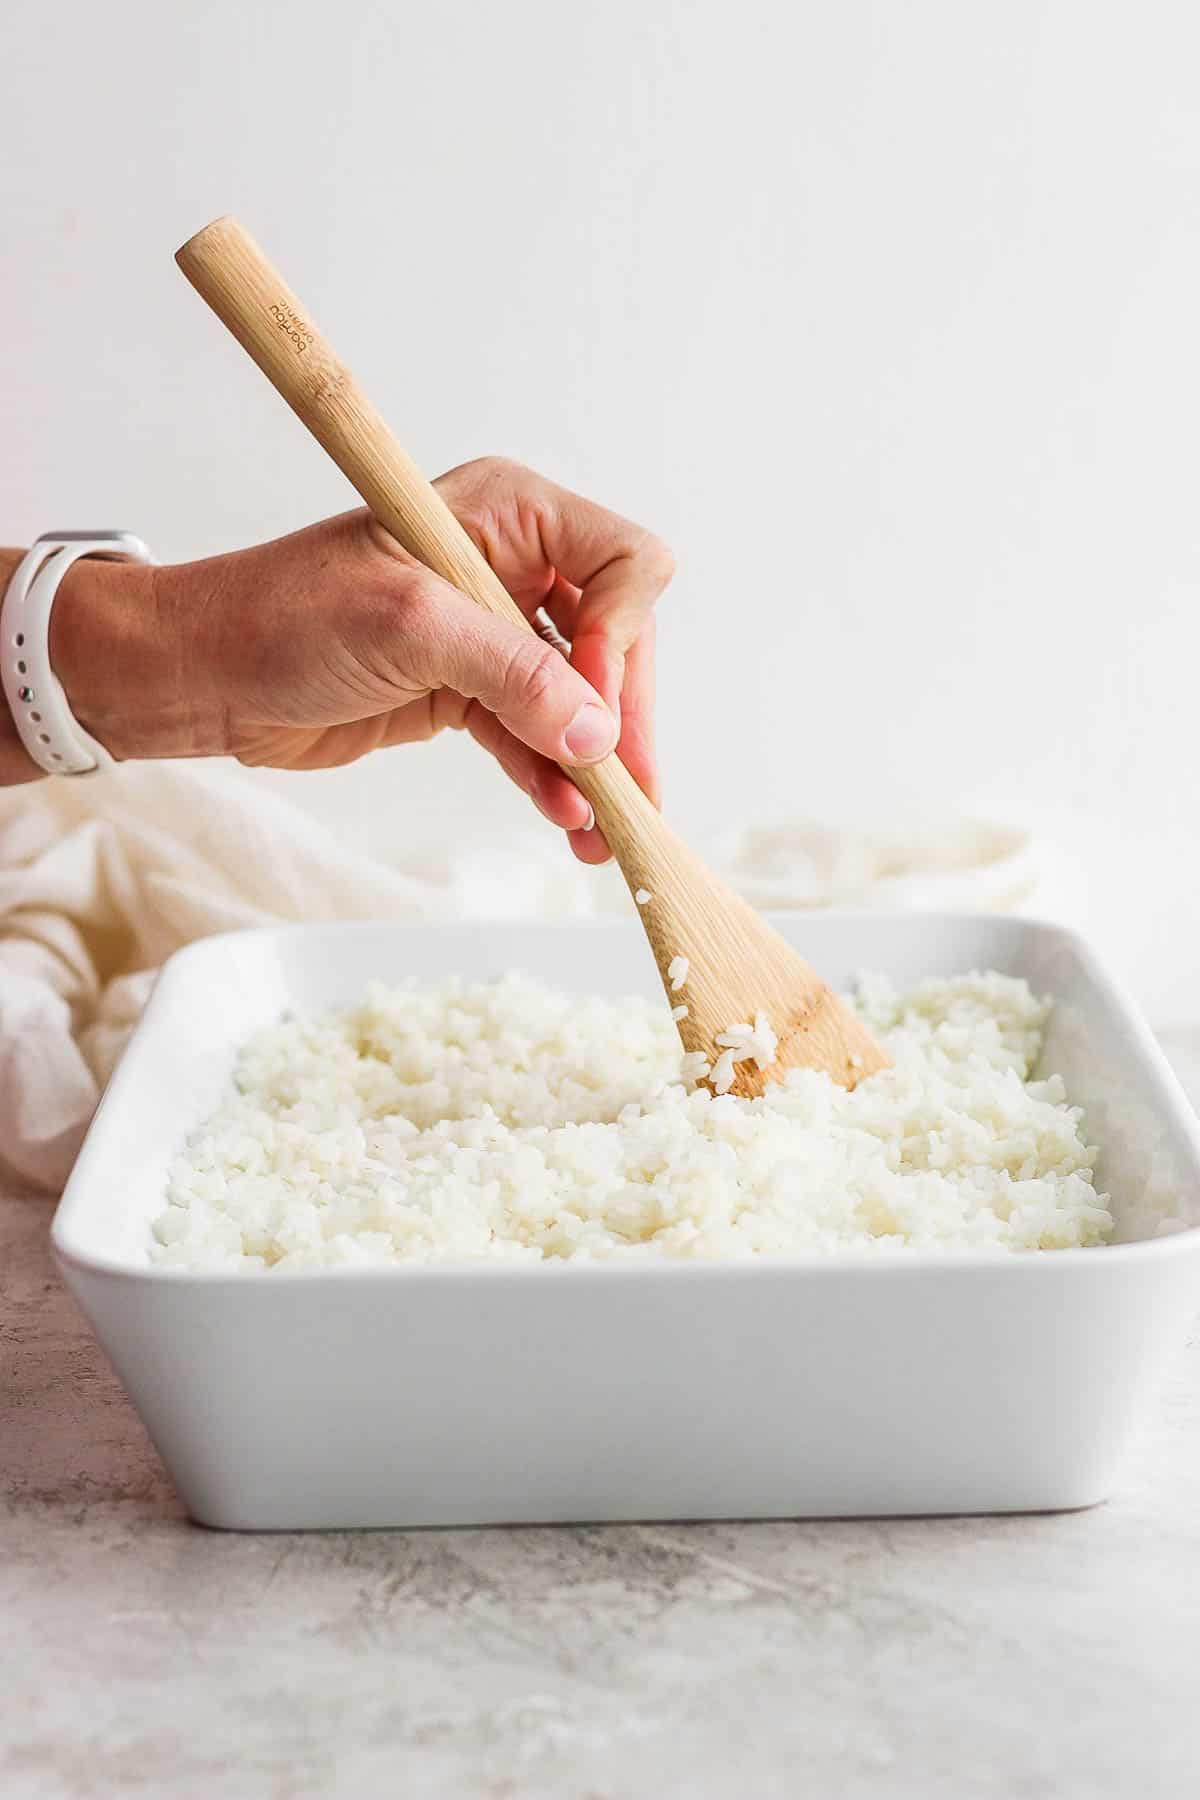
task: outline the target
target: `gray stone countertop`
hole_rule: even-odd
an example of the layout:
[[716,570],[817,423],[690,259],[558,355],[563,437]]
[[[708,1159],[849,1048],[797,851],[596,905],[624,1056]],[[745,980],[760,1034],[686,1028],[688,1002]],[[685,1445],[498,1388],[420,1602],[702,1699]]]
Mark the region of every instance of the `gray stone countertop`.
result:
[[1093,1512],[1047,1516],[236,1536],[190,1526],[154,1450],[49,1261],[46,1199],[0,1197],[0,1792],[6,1799],[305,1800],[340,1796],[511,1800],[792,1800],[1191,1800],[1200,1789],[1200,1341],[1175,1366],[1116,1497]]

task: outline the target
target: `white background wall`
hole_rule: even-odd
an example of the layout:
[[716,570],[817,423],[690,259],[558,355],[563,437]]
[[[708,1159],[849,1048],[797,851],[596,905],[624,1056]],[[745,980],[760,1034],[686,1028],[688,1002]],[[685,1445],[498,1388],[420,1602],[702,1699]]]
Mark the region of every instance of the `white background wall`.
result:
[[[1195,674],[1200,646],[1200,110],[1200,14],[1192,4],[817,0],[631,0],[424,4],[4,0],[0,193],[6,248],[0,294],[0,540],[20,543],[51,524],[126,522],[172,559],[254,541],[350,503],[345,486],[175,272],[172,249],[213,215],[235,209],[261,239],[430,472],[488,449],[514,454],[657,527],[678,549],[681,571],[663,610],[661,731],[672,812],[700,834],[738,820],[970,811],[1033,824],[1071,873],[1078,907],[1163,1018],[1200,1008],[1192,894],[1200,832],[1194,789]],[[279,778],[357,833],[406,829],[455,785],[456,818],[508,804],[474,747],[453,742],[329,778]]]

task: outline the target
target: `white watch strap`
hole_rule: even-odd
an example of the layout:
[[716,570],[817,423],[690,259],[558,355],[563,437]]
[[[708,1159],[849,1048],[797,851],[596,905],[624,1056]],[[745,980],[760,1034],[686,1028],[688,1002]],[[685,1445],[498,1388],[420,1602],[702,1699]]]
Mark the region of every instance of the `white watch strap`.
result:
[[103,556],[149,563],[155,561],[144,543],[131,533],[115,531],[48,533],[39,538],[14,572],[0,607],[0,681],[22,743],[33,760],[49,774],[87,775],[112,764],[112,757],[75,719],[63,689],[51,668],[49,650],[50,617],[59,583],[69,567],[81,557]]

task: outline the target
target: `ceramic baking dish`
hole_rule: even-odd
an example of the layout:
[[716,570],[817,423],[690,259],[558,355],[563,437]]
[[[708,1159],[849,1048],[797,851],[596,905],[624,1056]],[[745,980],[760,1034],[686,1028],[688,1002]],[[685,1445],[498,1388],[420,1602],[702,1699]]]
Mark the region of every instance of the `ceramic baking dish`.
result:
[[1001,1511],[1085,1507],[1108,1494],[1166,1357],[1182,1339],[1200,1295],[1200,1139],[1195,1118],[1151,1036],[1078,938],[1054,926],[1009,917],[791,915],[775,922],[837,984],[867,967],[904,981],[984,966],[1022,975],[1059,999],[1044,1057],[1086,1107],[1122,1240],[1105,1249],[1017,1255],[982,1252],[704,1264],[478,1266],[230,1275],[155,1268],[146,1249],[169,1159],[228,1082],[238,1041],[285,1010],[350,1002],[375,977],[494,976],[513,966],[581,991],[654,992],[656,977],[638,924],[347,926],[260,930],[207,939],[171,959],[97,1114],[53,1224],[59,1263],[199,1522],[243,1530],[500,1522]]

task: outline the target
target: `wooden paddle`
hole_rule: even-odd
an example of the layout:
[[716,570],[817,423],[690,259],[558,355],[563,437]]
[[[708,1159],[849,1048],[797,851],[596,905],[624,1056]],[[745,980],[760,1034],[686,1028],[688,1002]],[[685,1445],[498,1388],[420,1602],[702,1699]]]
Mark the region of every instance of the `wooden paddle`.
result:
[[[633,894],[645,890],[652,898],[637,907],[672,1007],[688,1007],[678,1026],[685,1049],[714,1062],[721,1051],[715,1040],[731,1026],[765,1016],[779,1039],[774,1063],[763,1073],[752,1060],[738,1063],[732,1092],[754,1094],[793,1065],[822,1069],[848,1089],[888,1062],[877,1043],[810,967],[750,906],[715,878],[671,830],[614,754],[597,765],[566,770],[588,801]],[[354,486],[373,514],[410,554],[487,609],[533,630],[483,555],[399,443],[259,248],[235,219],[216,220],[183,245],[175,257],[182,271]],[[677,985],[668,972],[679,957],[686,960],[686,977]]]

